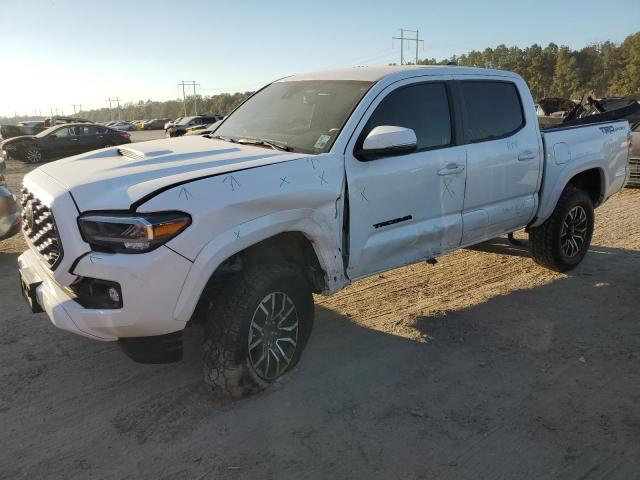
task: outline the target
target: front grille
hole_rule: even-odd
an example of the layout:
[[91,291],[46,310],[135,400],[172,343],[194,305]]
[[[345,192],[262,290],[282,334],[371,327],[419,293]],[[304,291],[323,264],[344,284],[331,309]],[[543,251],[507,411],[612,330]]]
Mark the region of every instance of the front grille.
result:
[[628,183],[632,185],[636,185],[640,186],[640,159],[635,159],[631,158],[633,159],[629,159],[630,177]]
[[56,225],[51,210],[24,187],[22,190],[22,225],[23,231],[32,249],[36,251],[47,263],[54,270],[62,259],[63,252]]

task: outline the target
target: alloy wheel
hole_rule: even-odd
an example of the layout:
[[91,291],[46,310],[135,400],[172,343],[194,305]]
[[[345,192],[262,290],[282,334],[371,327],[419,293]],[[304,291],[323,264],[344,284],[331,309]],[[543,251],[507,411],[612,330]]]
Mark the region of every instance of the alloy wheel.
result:
[[254,312],[250,326],[248,338],[248,353],[251,364],[257,375],[267,381],[273,380],[282,375],[288,368],[296,352],[298,341],[298,313],[292,299],[284,292],[272,292],[264,297]]
[[571,258],[578,254],[584,245],[587,234],[588,217],[585,210],[582,206],[578,205],[571,209],[563,221],[560,239],[562,250],[565,256]]
[[40,150],[36,147],[31,147],[27,150],[26,155],[27,161],[30,163],[39,163],[42,159],[42,154]]

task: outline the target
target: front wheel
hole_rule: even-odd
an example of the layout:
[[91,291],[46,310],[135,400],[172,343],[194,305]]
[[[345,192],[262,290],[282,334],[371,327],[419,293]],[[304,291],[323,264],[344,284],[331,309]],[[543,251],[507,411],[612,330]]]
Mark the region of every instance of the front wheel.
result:
[[25,154],[25,158],[28,163],[33,164],[40,163],[43,158],[42,152],[37,146],[33,145],[26,149]]
[[584,258],[589,248],[594,228],[594,208],[590,197],[582,190],[572,185],[568,185],[563,192],[552,215],[540,226],[530,230],[529,234],[533,258],[538,264],[559,272],[566,272],[576,267]]
[[240,398],[263,389],[293,368],[300,358],[312,329],[314,308],[310,287],[305,277],[292,265],[252,265],[234,277],[212,301],[212,306],[208,312],[205,326],[206,336],[204,346],[204,381],[213,389],[233,398]]

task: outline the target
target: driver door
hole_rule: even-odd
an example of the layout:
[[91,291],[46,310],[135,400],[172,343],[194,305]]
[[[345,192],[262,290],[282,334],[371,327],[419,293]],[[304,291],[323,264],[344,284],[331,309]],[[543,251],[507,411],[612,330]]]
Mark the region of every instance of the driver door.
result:
[[[429,82],[421,78],[396,83],[373,102],[356,132],[345,153],[349,206],[349,235],[347,247],[349,278],[355,279],[440,255],[459,247],[462,235],[462,212],[465,189],[466,167],[466,152],[464,146],[455,145],[453,121],[450,105],[449,77],[429,77]],[[417,149],[411,153],[382,156],[374,160],[362,161],[355,157],[369,131],[378,126],[404,127],[414,130],[417,141]]]
[[53,132],[46,137],[45,147],[49,154],[54,158],[60,158],[70,156],[74,154],[77,147],[78,139],[74,132],[71,131],[71,127],[64,126],[58,129]]

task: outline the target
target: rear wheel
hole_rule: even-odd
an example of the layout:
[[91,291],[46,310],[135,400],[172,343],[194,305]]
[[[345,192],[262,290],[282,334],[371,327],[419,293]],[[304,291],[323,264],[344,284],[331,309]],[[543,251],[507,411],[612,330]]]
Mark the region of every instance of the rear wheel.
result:
[[569,271],[577,266],[582,260],[589,249],[594,227],[594,208],[590,197],[583,191],[572,185],[568,185],[563,192],[551,217],[538,227],[531,229],[529,234],[534,260],[541,265],[559,272]]
[[227,286],[212,300],[212,307],[208,312],[205,326],[206,336],[204,347],[204,380],[213,389],[233,398],[240,398],[263,389],[293,368],[300,358],[312,329],[314,308],[310,287],[305,277],[292,265],[256,265],[248,267],[229,282]]
[[33,164],[41,162],[43,158],[42,152],[37,146],[33,145],[27,148],[25,152],[25,158],[27,162]]

